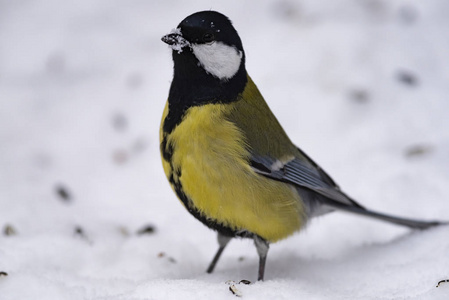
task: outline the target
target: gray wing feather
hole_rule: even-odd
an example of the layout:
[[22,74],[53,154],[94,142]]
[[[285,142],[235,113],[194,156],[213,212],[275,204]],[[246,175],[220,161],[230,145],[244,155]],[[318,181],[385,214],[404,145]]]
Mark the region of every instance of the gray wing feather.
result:
[[[302,200],[311,207],[328,207],[375,218],[397,224],[417,229],[424,229],[440,225],[447,225],[449,222],[435,221],[425,221],[403,218],[380,213],[366,209],[346,195],[340,189],[326,173],[314,163],[310,165],[298,158],[296,158],[282,165],[276,160],[270,157],[253,155],[250,162],[255,172],[267,177],[294,185],[299,189],[302,188],[312,192],[304,192],[301,194],[307,198]],[[321,213],[311,214],[318,215]]]
[[253,156],[251,163],[255,171],[260,174],[274,179],[292,184],[296,186],[306,188],[315,192],[325,197],[344,204],[349,205],[361,206],[340,191],[338,187],[330,184],[321,178],[319,171],[312,166],[308,165],[296,157],[282,166],[282,168],[276,169],[272,167],[276,164],[276,160],[265,156]]

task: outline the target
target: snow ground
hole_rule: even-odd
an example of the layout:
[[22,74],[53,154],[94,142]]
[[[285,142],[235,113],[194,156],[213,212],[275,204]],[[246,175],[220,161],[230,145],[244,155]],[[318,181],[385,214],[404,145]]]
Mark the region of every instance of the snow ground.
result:
[[[258,259],[251,241],[233,241],[224,254],[213,275],[204,274],[205,269],[216,250],[215,234],[188,214],[171,191],[162,171],[158,150],[158,128],[172,73],[171,51],[159,39],[190,13],[210,8],[223,12],[232,19],[242,38],[247,56],[247,69],[293,140],[330,173],[343,189],[367,207],[404,216],[427,219],[449,219],[449,2],[444,0],[301,0],[196,1],[88,0],[21,0],[0,2],[0,229],[0,271],[9,275],[0,277],[0,300],[38,299],[235,299],[225,281],[255,280]],[[449,282],[435,288],[438,281],[449,278],[449,227],[417,232],[341,213],[335,213],[313,221],[307,229],[291,238],[270,246],[265,282],[236,286],[246,299],[449,299]],[[147,225],[155,231],[140,235],[135,232]]]

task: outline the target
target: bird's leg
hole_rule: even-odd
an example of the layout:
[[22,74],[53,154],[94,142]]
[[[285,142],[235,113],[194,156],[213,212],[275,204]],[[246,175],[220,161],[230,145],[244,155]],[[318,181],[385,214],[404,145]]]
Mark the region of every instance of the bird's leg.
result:
[[212,273],[214,269],[216,264],[220,257],[227,244],[228,244],[231,239],[231,237],[225,236],[219,233],[218,232],[217,238],[219,246],[219,248],[214,257],[207,270],[207,273]]
[[269,247],[269,243],[260,237],[256,235],[254,237],[254,243],[259,256],[259,264],[258,277],[258,281],[263,281],[264,279],[265,266],[266,262],[267,254]]

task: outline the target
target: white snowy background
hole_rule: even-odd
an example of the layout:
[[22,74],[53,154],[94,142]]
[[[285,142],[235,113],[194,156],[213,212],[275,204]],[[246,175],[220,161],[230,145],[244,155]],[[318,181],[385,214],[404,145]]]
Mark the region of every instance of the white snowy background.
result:
[[[170,49],[159,40],[188,15],[199,10],[215,9],[229,16],[240,33],[247,55],[247,69],[293,141],[318,162],[350,195],[369,208],[408,217],[449,220],[449,0],[294,0],[200,1],[87,0],[0,0],[0,273],[0,300],[43,299],[235,299],[226,281],[252,280],[252,285],[235,285],[245,299],[449,299],[449,282],[436,287],[438,281],[449,278],[449,227],[442,227],[420,232],[342,213],[334,213],[313,221],[299,234],[271,246],[268,256],[265,282],[255,282],[258,263],[257,254],[250,240],[233,240],[225,252],[214,274],[205,274],[205,270],[217,248],[215,234],[188,214],[170,189],[161,167],[158,144],[158,127],[171,80],[172,66]],[[153,232],[137,234],[144,227],[152,228]]]

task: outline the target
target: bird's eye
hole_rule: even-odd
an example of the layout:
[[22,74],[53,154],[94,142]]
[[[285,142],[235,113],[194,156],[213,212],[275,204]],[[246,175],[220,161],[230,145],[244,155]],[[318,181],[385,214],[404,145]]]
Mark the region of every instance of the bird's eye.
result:
[[212,33],[205,33],[203,36],[203,42],[208,43],[209,43],[213,42],[215,37],[214,36]]

